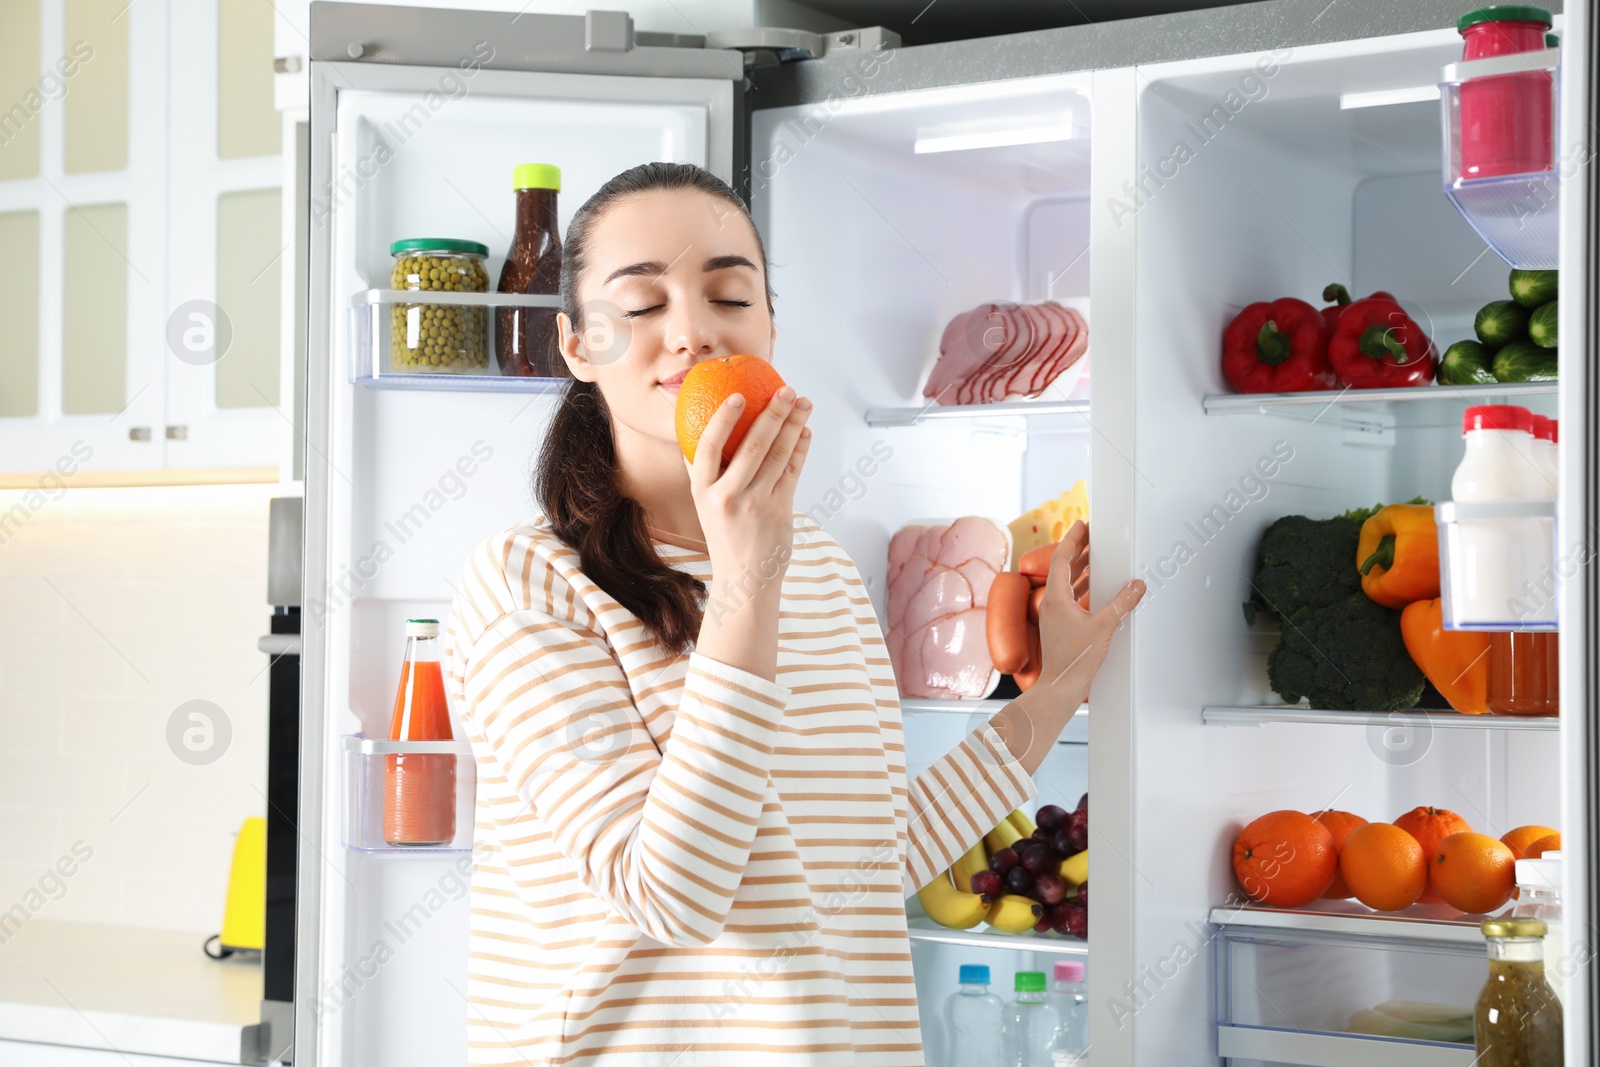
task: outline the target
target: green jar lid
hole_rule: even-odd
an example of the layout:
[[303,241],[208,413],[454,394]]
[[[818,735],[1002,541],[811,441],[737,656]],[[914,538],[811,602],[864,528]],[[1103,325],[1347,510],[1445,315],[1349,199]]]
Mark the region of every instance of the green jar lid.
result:
[[1555,48],[1559,47],[1559,38],[1553,34],[1547,34],[1545,38],[1545,43],[1547,48]]
[[391,245],[391,255],[396,256],[409,253],[435,251],[440,252],[467,253],[485,256],[489,253],[487,246],[475,241],[456,239],[434,238],[432,239],[411,239],[396,241]]
[[514,190],[535,188],[560,191],[560,169],[555,165],[532,163],[515,166],[513,184]]
[[1046,990],[1046,977],[1043,972],[1029,971],[1015,973],[1014,988],[1015,992],[1041,992]]
[[1472,25],[1489,22],[1510,21],[1537,22],[1548,28],[1554,24],[1549,11],[1537,7],[1517,5],[1499,5],[1476,10],[1461,16],[1458,22],[1458,32],[1464,33]]

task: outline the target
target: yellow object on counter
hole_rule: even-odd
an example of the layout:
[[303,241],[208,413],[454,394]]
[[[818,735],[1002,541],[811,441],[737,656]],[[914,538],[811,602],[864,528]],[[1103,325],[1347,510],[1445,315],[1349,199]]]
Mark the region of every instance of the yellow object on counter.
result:
[[220,943],[224,952],[248,949],[261,950],[264,946],[266,880],[266,825],[263,817],[250,817],[245,820],[238,834],[233,853]]

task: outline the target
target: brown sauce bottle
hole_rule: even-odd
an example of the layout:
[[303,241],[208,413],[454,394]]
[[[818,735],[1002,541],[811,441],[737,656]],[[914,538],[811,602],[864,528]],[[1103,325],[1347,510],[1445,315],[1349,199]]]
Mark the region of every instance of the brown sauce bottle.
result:
[[[557,196],[560,184],[560,168],[546,164],[525,164],[515,167],[516,229],[496,290],[505,293],[556,295],[559,291],[562,252],[557,212]],[[567,377],[565,366],[556,351],[558,333],[555,308],[505,307],[496,308],[496,359],[502,376]]]

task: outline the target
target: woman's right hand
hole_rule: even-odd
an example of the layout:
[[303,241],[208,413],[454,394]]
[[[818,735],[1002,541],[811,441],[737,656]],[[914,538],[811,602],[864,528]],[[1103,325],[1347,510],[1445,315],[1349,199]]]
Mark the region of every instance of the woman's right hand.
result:
[[689,465],[691,490],[717,580],[739,583],[747,573],[776,589],[787,567],[793,546],[793,495],[809,448],[810,430],[805,426],[812,404],[787,385],[781,388],[752,424],[730,462],[721,470],[724,446],[743,412],[744,398],[737,393],[725,400],[711,417],[699,441],[694,462]]

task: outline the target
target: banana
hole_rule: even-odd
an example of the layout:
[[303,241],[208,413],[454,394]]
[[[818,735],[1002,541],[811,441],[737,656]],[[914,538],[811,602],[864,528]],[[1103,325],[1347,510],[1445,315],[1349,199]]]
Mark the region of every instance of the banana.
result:
[[970,882],[972,875],[988,868],[988,859],[984,844],[981,839],[950,868],[950,875],[956,887],[963,892],[972,892]]
[[1037,826],[1029,816],[1022,809],[1017,809],[1008,815],[1008,820],[1016,827],[1022,837],[1034,837],[1037,831]]
[[1004,894],[990,909],[986,920],[991,928],[1008,933],[1020,933],[1033,929],[1043,913],[1043,906],[1028,897],[1018,894]]
[[1072,885],[1082,884],[1088,881],[1088,850],[1084,850],[1062,861],[1059,867],[1059,875]]
[[940,925],[953,929],[963,930],[972,928],[984,920],[992,908],[987,897],[958,890],[946,872],[942,873],[917,892],[918,899],[927,915]]
[[1002,821],[984,837],[984,842],[988,849],[990,855],[1010,847],[1024,836],[1008,818]]

